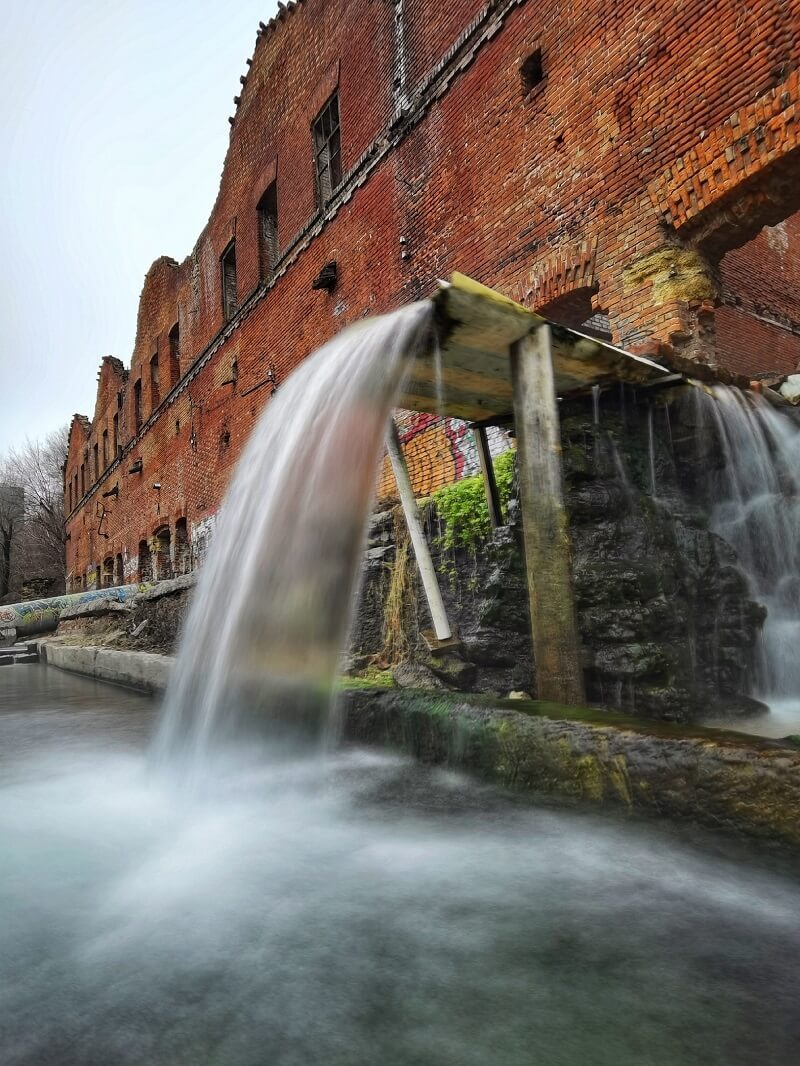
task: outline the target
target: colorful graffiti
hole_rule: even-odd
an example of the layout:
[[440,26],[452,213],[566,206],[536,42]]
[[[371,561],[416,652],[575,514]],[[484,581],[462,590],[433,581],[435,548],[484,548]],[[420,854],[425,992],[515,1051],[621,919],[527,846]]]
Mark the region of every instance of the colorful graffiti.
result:
[[[418,498],[426,497],[445,485],[479,472],[479,464],[474,435],[468,424],[462,420],[412,412],[397,411],[395,418],[414,490]],[[489,427],[487,434],[491,453],[494,458],[511,448],[511,438],[508,432],[498,427]],[[378,500],[393,498],[396,492],[394,479],[389,462],[385,457],[378,484]]]

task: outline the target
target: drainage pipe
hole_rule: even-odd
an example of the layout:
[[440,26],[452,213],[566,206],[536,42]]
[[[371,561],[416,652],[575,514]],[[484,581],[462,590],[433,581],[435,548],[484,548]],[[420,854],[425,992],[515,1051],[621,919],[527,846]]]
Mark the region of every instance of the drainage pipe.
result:
[[18,638],[40,635],[52,631],[57,628],[62,611],[68,607],[75,607],[101,598],[122,602],[130,599],[141,591],[144,586],[136,584],[88,590],[83,592],[7,605],[0,605],[0,643],[11,643]]

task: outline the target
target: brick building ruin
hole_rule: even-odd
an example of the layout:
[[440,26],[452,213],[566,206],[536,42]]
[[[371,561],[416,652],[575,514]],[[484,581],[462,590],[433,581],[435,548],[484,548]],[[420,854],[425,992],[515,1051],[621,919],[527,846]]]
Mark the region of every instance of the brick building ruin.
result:
[[[598,329],[624,348],[697,361],[752,376],[792,373],[800,360],[800,0],[769,0],[749,9],[734,0],[702,0],[688,8],[625,2],[609,20],[607,4],[519,0],[375,0],[304,0],[279,6],[279,16],[259,28],[254,52],[242,77],[217,201],[193,251],[182,263],[160,257],[145,276],[131,367],[108,355],[101,363],[94,417],[74,416],[65,471],[68,590],[149,580],[187,571],[201,561],[232,469],[253,424],[297,362],[346,325],[429,295],[438,279],[459,270],[562,323]],[[462,425],[411,415],[402,424],[405,438],[427,461],[415,465],[418,493],[426,492],[463,472]]]

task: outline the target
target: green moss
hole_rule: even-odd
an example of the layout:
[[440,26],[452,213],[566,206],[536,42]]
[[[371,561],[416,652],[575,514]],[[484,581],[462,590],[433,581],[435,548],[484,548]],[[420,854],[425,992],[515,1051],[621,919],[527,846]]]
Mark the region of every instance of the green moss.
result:
[[[462,548],[473,548],[489,535],[491,527],[482,476],[476,475],[443,487],[433,494],[432,498],[444,527],[440,545],[445,549]],[[515,466],[515,452],[509,449],[494,461],[495,478],[502,508],[505,512],[513,483]]]
[[387,688],[394,687],[394,681],[391,670],[384,670],[370,666],[358,676],[348,676],[337,678],[336,688],[340,690],[356,689]]
[[[709,743],[760,751],[779,752],[781,748],[790,748],[794,746],[789,738],[779,740],[722,728],[639,717],[618,711],[612,711],[586,706],[572,706],[531,699],[510,699],[482,693],[472,693],[402,689],[405,704],[429,711],[435,707],[436,713],[450,713],[460,705],[467,704],[475,709],[513,711],[534,719],[539,718],[575,722],[597,727],[618,729],[623,732],[668,739],[700,740]],[[344,677],[338,682],[341,689],[386,688],[388,681],[370,681],[365,678]],[[503,719],[505,732],[511,734],[511,726]],[[499,726],[493,723],[492,729],[495,733]],[[375,671],[381,675],[388,672]]]

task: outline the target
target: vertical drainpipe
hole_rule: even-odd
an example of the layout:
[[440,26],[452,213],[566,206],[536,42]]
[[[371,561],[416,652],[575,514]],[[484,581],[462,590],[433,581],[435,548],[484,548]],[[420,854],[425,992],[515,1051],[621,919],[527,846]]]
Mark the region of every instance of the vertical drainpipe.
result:
[[407,83],[407,56],[405,34],[405,0],[394,0],[394,22],[395,50],[393,80],[394,117],[397,121],[408,108]]

